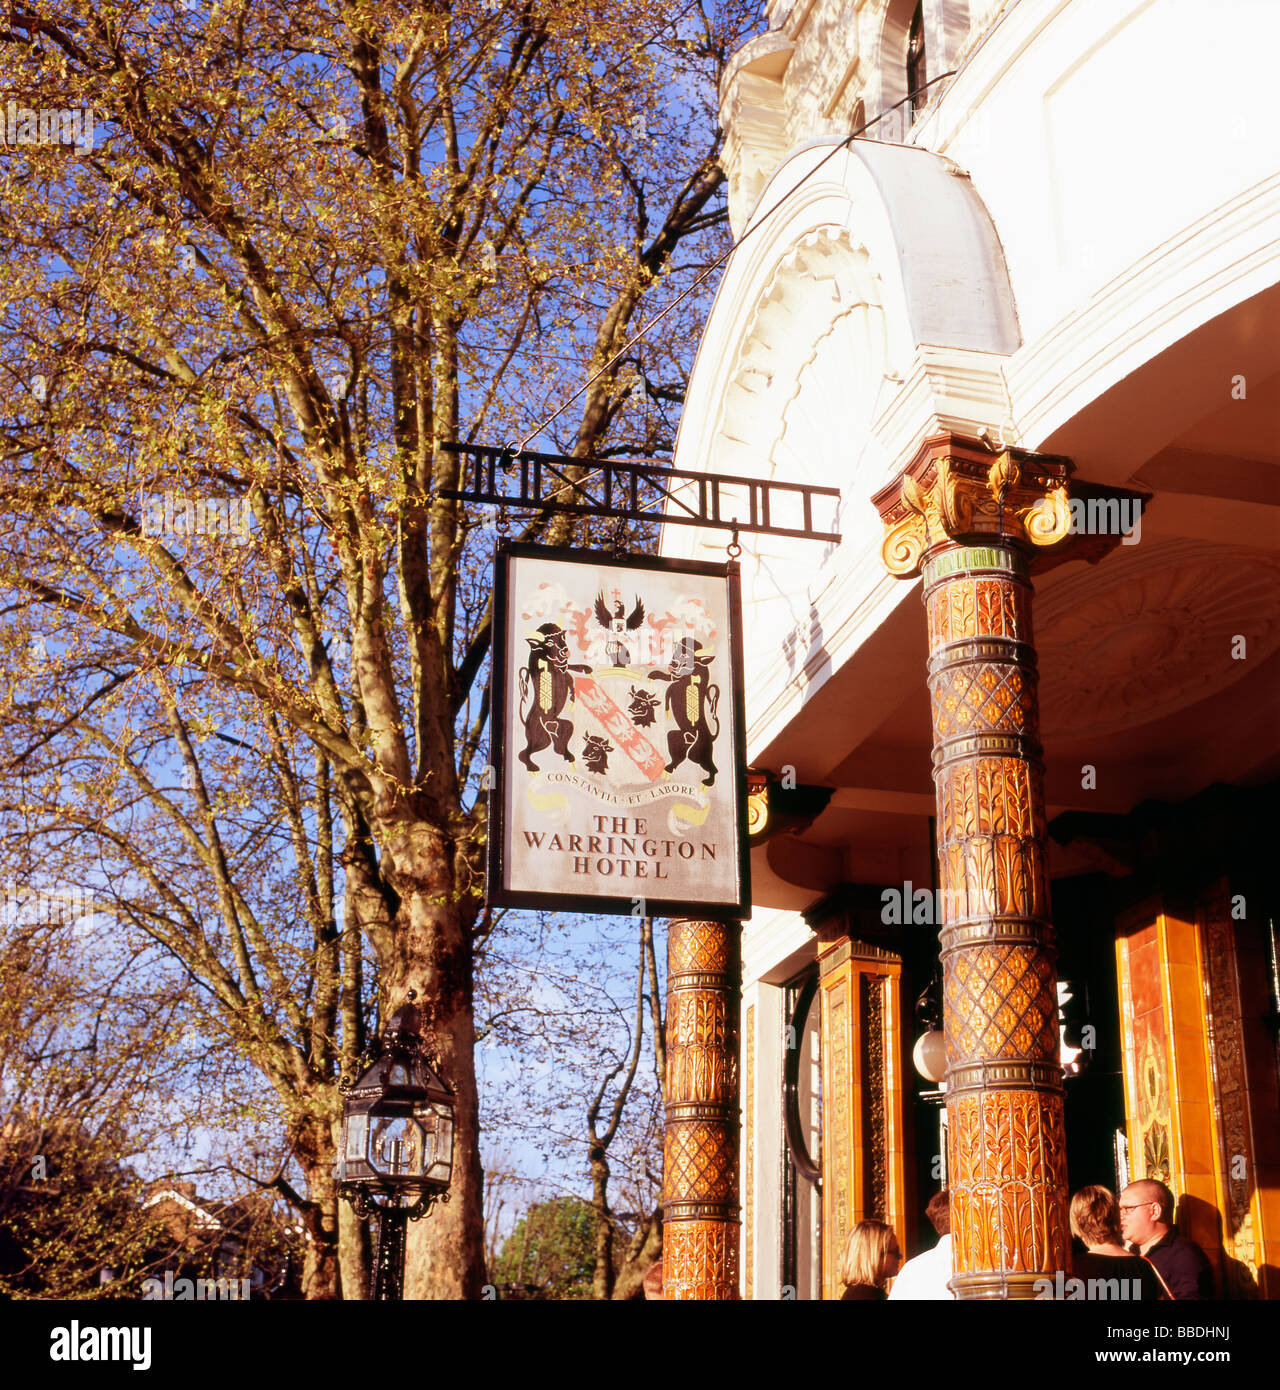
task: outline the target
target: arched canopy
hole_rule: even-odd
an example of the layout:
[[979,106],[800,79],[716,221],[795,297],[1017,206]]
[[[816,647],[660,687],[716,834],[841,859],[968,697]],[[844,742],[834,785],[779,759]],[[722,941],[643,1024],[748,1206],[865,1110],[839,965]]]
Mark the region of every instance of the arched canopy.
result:
[[[855,457],[883,398],[883,381],[902,378],[922,346],[1006,357],[1020,345],[1017,317],[1000,243],[985,207],[967,178],[947,160],[922,149],[859,140],[846,147],[829,140],[804,146],[783,162],[764,189],[716,296],[692,374],[675,457],[679,467],[771,477],[786,455],[803,454],[800,466],[808,479],[850,488],[857,486]],[[867,496],[882,480],[877,473],[859,488]],[[844,463],[826,447],[839,434]],[[822,392],[806,391],[806,375]]]

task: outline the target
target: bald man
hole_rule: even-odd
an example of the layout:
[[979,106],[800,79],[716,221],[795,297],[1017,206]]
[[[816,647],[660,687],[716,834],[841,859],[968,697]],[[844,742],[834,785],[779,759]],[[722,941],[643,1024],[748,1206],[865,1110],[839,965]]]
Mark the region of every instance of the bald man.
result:
[[1200,1247],[1192,1240],[1177,1233],[1172,1226],[1174,1199],[1170,1189],[1164,1183],[1151,1179],[1142,1179],[1129,1184],[1120,1194],[1119,1207],[1121,1230],[1134,1252],[1145,1256],[1156,1269],[1176,1301],[1215,1299],[1215,1292],[1211,1267]]

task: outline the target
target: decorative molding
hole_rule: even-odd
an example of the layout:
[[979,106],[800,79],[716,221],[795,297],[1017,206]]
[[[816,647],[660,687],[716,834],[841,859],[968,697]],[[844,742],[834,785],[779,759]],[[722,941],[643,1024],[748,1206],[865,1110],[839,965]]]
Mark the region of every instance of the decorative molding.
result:
[[[1114,507],[1117,520],[1125,513],[1119,504],[1140,505],[1149,500],[1148,494],[1070,479],[1074,469],[1069,460],[1016,448],[991,448],[982,442],[943,433],[926,439],[905,469],[871,498],[885,527],[882,561],[893,576],[909,578],[921,573],[927,556],[947,545],[991,540],[1036,555],[1040,571],[1075,557],[1095,562],[1123,541],[1120,531],[1104,534],[1078,533],[1072,522],[1072,500],[1097,501]],[[993,550],[989,563],[999,569],[1007,564]]]
[[852,1051],[857,1026],[855,989],[858,978],[847,966],[835,979],[824,979],[821,985],[823,1082],[824,1088],[823,1137],[824,1175],[823,1196],[824,1294],[835,1298],[838,1270],[849,1234],[858,1217],[856,1209],[860,1206],[856,1190],[855,1152],[860,1119],[853,1107],[859,1089]]
[[958,1024],[947,1032],[946,1046],[949,1069],[995,1059],[1056,1063],[1058,1056],[1058,1007],[1053,957],[1035,944],[993,947],[947,953],[944,962],[944,1000]]
[[884,999],[889,977],[864,973],[861,978],[862,998],[862,1067],[865,1116],[865,1146],[868,1157],[868,1214],[877,1220],[888,1221],[891,1215],[888,1209],[887,1139]]
[[1219,1144],[1216,1163],[1224,1196],[1223,1267],[1227,1298],[1258,1298],[1260,1243],[1255,1225],[1254,1198],[1257,1181],[1251,1133],[1252,1123],[1230,895],[1226,881],[1199,902],[1197,915],[1206,969],[1208,1049]]
[[[759,291],[741,337],[738,358],[721,396],[713,447],[717,469],[757,476],[762,459],[768,458],[774,468],[773,444],[786,433],[786,413],[802,389],[806,369],[816,360],[839,322],[850,317],[882,316],[883,291],[865,247],[855,244],[847,228],[831,225],[814,228],[785,250]],[[869,330],[865,328],[849,343],[867,346]],[[849,354],[841,354],[841,369],[850,368]],[[762,448],[762,431],[771,444]]]
[[824,976],[834,971],[849,960],[861,960],[891,962],[899,965],[902,957],[888,949],[850,937],[841,941],[833,947],[822,952],[819,957],[820,973]]
[[783,79],[794,52],[794,45],[785,35],[772,31],[755,37],[732,57],[722,79],[719,112],[726,139],[721,161],[727,175],[730,219],[735,236],[740,234],[760,193],[789,148],[787,105]]
[[[1104,567],[1062,576],[1037,599],[1038,648],[1045,676],[1041,694],[1042,715],[1059,741],[1084,736],[1100,736],[1150,722],[1217,694],[1280,649],[1280,555],[1207,542],[1151,541],[1118,550]],[[1231,660],[1234,637],[1247,636],[1247,662]]]
[[749,1005],[744,1012],[744,1036],[743,1059],[744,1081],[743,1238],[743,1265],[744,1299],[751,1300],[754,1294],[755,1195],[754,1191],[756,1122],[755,1079],[756,1005]]
[[[990,1091],[948,1098],[948,1166],[951,1183],[952,1247],[957,1287],[969,1282],[980,1297],[993,1282],[990,1274],[1035,1276],[1065,1268],[1069,1245],[1065,1196],[1067,1177],[1061,1096],[1027,1092]],[[1024,1284],[1007,1289],[1024,1297],[1035,1296]]]
[[977,439],[985,429],[1014,445],[1023,442],[1012,417],[1004,372],[1008,357],[990,351],[917,345],[913,357],[874,418],[872,446],[885,465],[880,477],[886,477],[902,458],[913,456],[927,438],[944,433]]
[[667,1020],[668,1078],[669,1094],[685,1105],[728,1105],[736,1102],[738,1076],[736,1055],[731,1055],[728,1045],[737,1030],[733,1015],[738,1003],[727,998],[727,990],[687,986],[688,977],[674,977],[681,985],[669,1002]]
[[738,1299],[739,1230],[737,1221],[687,1220],[664,1224],[663,1243],[664,1272],[663,1277],[664,1298],[671,1300],[729,1301]]
[[943,435],[928,439],[900,475],[872,497],[886,530],[881,555],[886,568],[896,577],[913,577],[921,572],[926,553],[946,543],[996,538],[1028,547],[1047,547],[1065,539],[1069,532],[1068,480],[1073,469],[1069,461],[1014,448],[995,453],[978,443]]

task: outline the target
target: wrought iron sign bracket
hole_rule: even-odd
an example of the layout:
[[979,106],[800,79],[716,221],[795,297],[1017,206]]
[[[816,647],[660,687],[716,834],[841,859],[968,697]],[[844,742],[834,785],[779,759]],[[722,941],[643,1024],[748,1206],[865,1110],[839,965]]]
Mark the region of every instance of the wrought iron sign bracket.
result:
[[841,496],[837,488],[676,469],[659,460],[581,460],[567,456],[447,442],[440,448],[463,456],[460,488],[442,490],[443,497],[502,508],[643,521],[838,543],[841,538],[837,531],[817,529],[814,504],[826,499],[833,512]]

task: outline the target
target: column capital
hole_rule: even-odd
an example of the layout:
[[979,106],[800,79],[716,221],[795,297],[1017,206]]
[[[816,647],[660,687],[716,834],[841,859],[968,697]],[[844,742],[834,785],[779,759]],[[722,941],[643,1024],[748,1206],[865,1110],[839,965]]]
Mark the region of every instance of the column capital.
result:
[[871,498],[887,529],[881,555],[890,574],[907,579],[919,575],[927,553],[952,542],[986,542],[1018,548],[1056,564],[1072,557],[1095,561],[1121,541],[1125,530],[1121,525],[1093,534],[1073,524],[1073,501],[1114,504],[1117,521],[1123,516],[1119,502],[1142,505],[1145,495],[1097,484],[1071,481],[1075,465],[1066,458],[1013,447],[995,451],[980,441],[946,433],[928,438],[900,474]]

